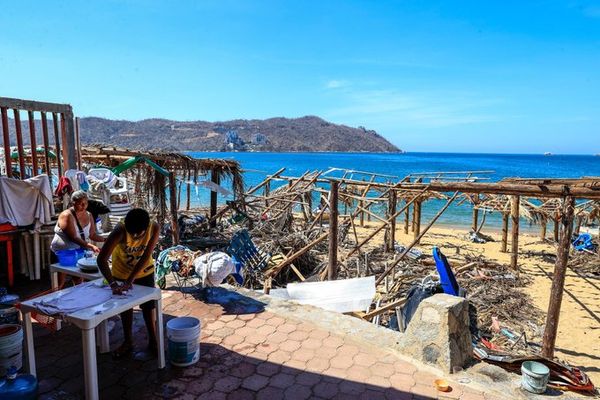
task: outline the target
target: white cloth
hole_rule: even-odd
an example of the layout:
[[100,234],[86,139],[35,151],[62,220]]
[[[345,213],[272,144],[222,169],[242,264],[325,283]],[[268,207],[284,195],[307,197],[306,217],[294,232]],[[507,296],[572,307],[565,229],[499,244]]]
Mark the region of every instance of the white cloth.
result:
[[47,175],[43,174],[32,178],[24,180],[20,180],[6,177],[0,177],[0,223],[9,223],[16,226],[26,226],[34,224],[36,229],[43,224],[49,224],[55,213],[51,190]]
[[224,196],[231,196],[232,194],[230,191],[215,183],[209,180],[203,180],[205,181],[200,181],[196,184],[199,186],[202,186],[207,188],[214,192],[216,192]]
[[195,268],[196,273],[202,280],[203,286],[216,286],[221,284],[227,276],[235,272],[235,264],[228,254],[221,252],[211,252],[196,258],[193,263]]
[[88,282],[76,286],[66,294],[52,299],[33,303],[39,311],[47,315],[64,315],[101,304],[109,300],[112,296],[112,289],[108,286],[98,286],[93,282]]

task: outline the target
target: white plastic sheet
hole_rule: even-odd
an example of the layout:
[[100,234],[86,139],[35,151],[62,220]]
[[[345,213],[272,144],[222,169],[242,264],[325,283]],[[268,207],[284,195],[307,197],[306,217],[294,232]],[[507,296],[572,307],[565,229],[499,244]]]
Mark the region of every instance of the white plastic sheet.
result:
[[303,304],[313,305],[328,310],[342,313],[353,311],[363,311],[370,305],[376,293],[374,276],[369,277],[330,281],[314,282],[292,283],[288,284],[286,289],[272,289],[270,294],[274,297],[291,300]]

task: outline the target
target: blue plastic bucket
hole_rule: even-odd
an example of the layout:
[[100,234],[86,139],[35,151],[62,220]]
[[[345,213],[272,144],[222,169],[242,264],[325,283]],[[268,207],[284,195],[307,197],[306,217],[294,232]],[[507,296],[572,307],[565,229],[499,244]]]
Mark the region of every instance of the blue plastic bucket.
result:
[[59,264],[62,266],[75,266],[78,260],[84,256],[84,249],[73,249],[71,250],[59,250],[55,252],[58,258]]
[[197,362],[199,358],[200,348],[199,340],[201,327],[201,323],[199,319],[191,317],[178,317],[167,322],[168,353],[171,364],[181,367],[189,366]]

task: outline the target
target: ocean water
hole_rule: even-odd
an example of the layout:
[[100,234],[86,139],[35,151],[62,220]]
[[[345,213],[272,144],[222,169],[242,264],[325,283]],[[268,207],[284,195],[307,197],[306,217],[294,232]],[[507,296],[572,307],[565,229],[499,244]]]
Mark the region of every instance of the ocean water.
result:
[[[356,153],[217,153],[189,152],[191,156],[198,158],[219,158],[234,159],[242,164],[246,186],[251,187],[262,181],[266,175],[271,174],[283,167],[287,168],[283,175],[290,176],[299,176],[309,170],[327,170],[337,168],[372,172],[401,178],[412,173],[447,171],[490,170],[495,172],[489,175],[477,174],[477,176],[489,178],[488,182],[498,181],[506,177],[541,178],[575,178],[585,176],[600,176],[600,157],[589,155],[555,155],[551,156],[537,155],[439,153],[414,153],[394,154],[376,153],[372,154]],[[471,220],[471,207],[465,204],[451,206],[437,222],[444,224],[470,226]],[[426,224],[445,203],[441,200],[431,200],[423,204],[422,224]],[[207,190],[201,189],[192,196],[194,205],[207,205],[209,200]],[[501,219],[497,213],[487,214],[485,226],[496,229],[501,225]],[[341,172],[335,170],[327,176],[341,176]],[[353,179],[364,179],[360,174],[354,174]],[[523,229],[528,229],[528,223],[522,220]],[[221,203],[227,199],[220,196]],[[272,189],[278,184],[274,183]]]

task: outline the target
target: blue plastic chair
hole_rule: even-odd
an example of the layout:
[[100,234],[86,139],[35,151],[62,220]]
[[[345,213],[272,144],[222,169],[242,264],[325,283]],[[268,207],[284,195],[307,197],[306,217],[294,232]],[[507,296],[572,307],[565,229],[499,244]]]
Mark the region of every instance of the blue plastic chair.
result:
[[436,264],[436,268],[439,274],[440,280],[444,293],[455,296],[460,296],[460,288],[457,282],[453,272],[451,269],[447,259],[443,253],[436,247],[433,247],[433,256]]
[[257,247],[253,242],[247,230],[246,229],[242,229],[233,234],[230,244],[225,252],[234,257],[235,261],[239,262],[243,268],[255,271],[264,269],[267,265],[270,258],[270,255]]
[[586,250],[593,251],[594,249],[594,244],[592,240],[592,236],[588,233],[581,233],[572,243],[572,244],[575,249],[575,250],[580,251]]

